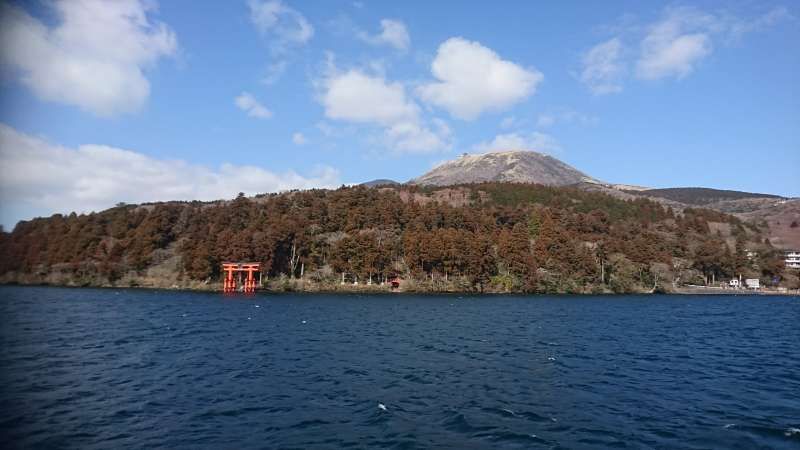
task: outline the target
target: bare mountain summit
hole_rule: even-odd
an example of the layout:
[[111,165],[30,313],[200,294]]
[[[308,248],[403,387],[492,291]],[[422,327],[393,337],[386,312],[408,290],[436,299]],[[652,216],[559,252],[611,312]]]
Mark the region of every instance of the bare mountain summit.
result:
[[444,163],[425,174],[408,182],[412,184],[444,186],[465,183],[492,182],[508,182],[535,183],[547,185],[560,186],[582,183],[600,183],[599,181],[550,156],[531,151],[508,151],[502,152],[472,155],[465,154],[458,158]]

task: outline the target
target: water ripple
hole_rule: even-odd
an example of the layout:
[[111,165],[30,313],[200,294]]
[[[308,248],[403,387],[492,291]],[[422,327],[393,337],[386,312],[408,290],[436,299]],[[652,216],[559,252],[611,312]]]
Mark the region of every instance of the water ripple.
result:
[[259,295],[250,298],[224,297],[216,294],[163,291],[0,287],[0,447],[5,448],[441,448],[797,448],[800,443],[800,358],[795,348],[800,340],[800,299],[788,297],[526,297]]

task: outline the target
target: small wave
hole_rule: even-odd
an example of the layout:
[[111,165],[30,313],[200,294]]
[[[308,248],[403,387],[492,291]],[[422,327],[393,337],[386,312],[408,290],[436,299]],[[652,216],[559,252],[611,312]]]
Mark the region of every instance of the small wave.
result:
[[529,411],[525,411],[518,414],[523,417],[527,420],[535,422],[544,422],[549,421],[554,422],[557,420],[554,418],[548,418],[544,416]]
[[494,414],[505,417],[518,417],[517,413],[511,410],[506,408],[501,408],[490,407],[486,408],[481,408],[482,411]]
[[326,421],[318,419],[312,419],[310,420],[305,420],[292,425],[288,428],[293,429],[304,429],[312,427],[327,425],[331,422]]
[[505,432],[498,434],[492,434],[490,438],[491,441],[511,444],[518,444],[526,446],[532,443],[544,444],[548,442],[532,433],[526,433]]
[[463,433],[473,433],[492,430],[496,427],[490,426],[479,426],[471,424],[462,413],[455,413],[452,417],[444,421],[444,425],[447,430]]
[[432,384],[432,382],[420,377],[415,374],[409,374],[403,377],[404,380],[412,383],[423,384]]
[[783,434],[788,437],[797,436],[795,435],[800,436],[800,428],[799,428],[792,427],[787,429]]

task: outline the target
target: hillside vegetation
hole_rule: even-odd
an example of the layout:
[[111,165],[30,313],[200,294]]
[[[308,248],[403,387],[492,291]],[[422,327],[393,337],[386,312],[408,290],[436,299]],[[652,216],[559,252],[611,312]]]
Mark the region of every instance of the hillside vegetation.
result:
[[693,187],[686,187],[682,188],[671,188],[625,191],[633,194],[651,197],[657,197],[675,201],[688,205],[701,206],[709,205],[713,203],[736,200],[753,199],[781,199],[782,197],[775,195],[768,194],[750,193],[738,191]]
[[[424,291],[559,292],[637,292],[670,289],[684,283],[702,283],[742,274],[762,277],[767,284],[784,273],[778,254],[763,238],[762,230],[727,214],[702,209],[687,209],[679,213],[648,199],[622,200],[603,194],[566,187],[550,187],[529,184],[487,183],[442,188],[411,186],[371,188],[360,186],[328,190],[297,191],[215,202],[175,202],[119,206],[99,213],[59,215],[19,223],[12,232],[0,234],[0,280],[7,282],[113,286],[218,287],[221,261],[262,261],[270,288],[278,289],[340,289],[344,279],[353,290],[353,283],[378,285],[389,277],[402,276],[404,289]],[[744,248],[758,249],[758,259],[748,260]]]

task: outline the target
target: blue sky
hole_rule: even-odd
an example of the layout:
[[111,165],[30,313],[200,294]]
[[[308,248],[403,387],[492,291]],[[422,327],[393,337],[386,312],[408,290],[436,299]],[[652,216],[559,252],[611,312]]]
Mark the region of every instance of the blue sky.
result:
[[98,210],[120,202],[199,198],[209,199],[292,188],[339,185],[386,177],[404,182],[463,152],[524,149],[547,152],[594,177],[611,182],[657,187],[700,186],[800,196],[800,30],[797,6],[791,2],[549,2],[475,3],[466,8],[462,2],[272,1],[259,0],[220,2],[119,0],[114,2],[84,1],[13,2],[2,7],[2,52],[0,78],[0,222],[9,230],[17,220],[59,212]]

